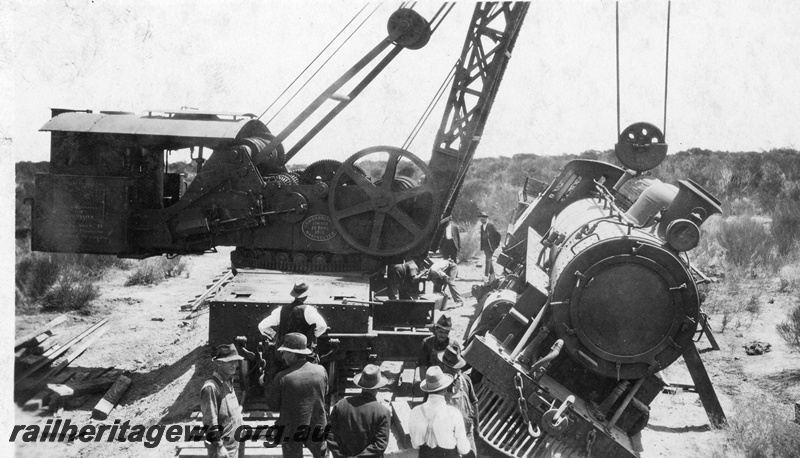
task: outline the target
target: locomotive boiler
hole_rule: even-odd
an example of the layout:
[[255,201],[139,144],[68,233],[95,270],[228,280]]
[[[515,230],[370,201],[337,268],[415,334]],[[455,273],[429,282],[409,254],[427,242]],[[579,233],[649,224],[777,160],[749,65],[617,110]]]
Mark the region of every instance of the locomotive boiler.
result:
[[699,243],[701,225],[710,215],[721,212],[720,202],[692,180],[680,180],[677,187],[642,174],[660,163],[667,151],[660,131],[653,125],[638,122],[624,131],[615,152],[625,168],[599,161],[577,160],[568,163],[556,179],[531,203],[522,204],[510,229],[500,261],[510,273],[501,287],[485,297],[482,314],[475,324],[465,357],[483,379],[478,389],[481,438],[495,450],[514,457],[541,456],[547,451],[565,456],[638,456],[631,440],[648,422],[650,404],[666,384],[658,373],[683,355],[712,423],[722,423],[724,416],[699,358],[693,338],[701,321],[699,284],[707,280],[689,261],[687,253]]

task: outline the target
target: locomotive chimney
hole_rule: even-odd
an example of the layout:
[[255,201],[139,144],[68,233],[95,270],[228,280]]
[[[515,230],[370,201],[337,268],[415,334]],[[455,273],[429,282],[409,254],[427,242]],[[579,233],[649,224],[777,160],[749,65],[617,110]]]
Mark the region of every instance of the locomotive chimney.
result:
[[672,202],[663,214],[659,223],[658,230],[658,235],[663,239],[666,235],[666,230],[670,223],[678,219],[686,219],[695,223],[698,227],[713,214],[722,213],[721,202],[701,186],[688,178],[687,180],[679,180],[679,190]]

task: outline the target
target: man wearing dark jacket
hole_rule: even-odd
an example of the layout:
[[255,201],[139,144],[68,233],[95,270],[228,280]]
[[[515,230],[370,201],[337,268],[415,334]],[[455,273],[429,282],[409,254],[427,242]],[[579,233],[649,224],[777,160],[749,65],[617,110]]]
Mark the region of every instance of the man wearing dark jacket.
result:
[[418,355],[417,367],[419,368],[420,380],[424,379],[427,369],[440,363],[437,358],[438,353],[444,350],[450,345],[452,341],[449,336],[452,326],[452,319],[446,315],[442,314],[435,324],[433,330],[433,335],[424,339],[420,348]]
[[383,457],[389,441],[391,412],[376,399],[376,393],[382,387],[388,384],[388,380],[381,375],[379,366],[368,365],[352,380],[356,385],[362,388],[362,392],[358,395],[347,397],[337,402],[333,408],[330,418],[331,429],[327,441],[328,447],[334,458],[365,457]]
[[501,236],[495,227],[491,222],[488,222],[488,214],[482,212],[479,216],[481,225],[480,230],[480,247],[485,256],[485,277],[494,274],[493,261],[493,252],[499,247]]
[[[327,424],[325,405],[325,396],[328,380],[326,371],[322,366],[307,361],[306,357],[312,353],[308,347],[306,336],[300,333],[288,333],[278,351],[288,368],[275,377],[267,397],[267,403],[271,409],[279,411],[280,415],[275,425],[284,428],[280,440],[287,437],[291,440],[281,440],[283,458],[302,458],[304,446],[309,449],[315,458],[322,458],[325,454],[324,430]],[[265,443],[265,447],[273,444]]]

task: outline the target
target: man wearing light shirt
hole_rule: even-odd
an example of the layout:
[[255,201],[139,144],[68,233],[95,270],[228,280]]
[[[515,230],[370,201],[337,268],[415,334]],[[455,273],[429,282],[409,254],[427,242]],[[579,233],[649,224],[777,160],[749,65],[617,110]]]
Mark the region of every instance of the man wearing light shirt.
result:
[[414,408],[410,416],[410,435],[412,446],[419,449],[419,458],[448,457],[456,458],[471,451],[470,443],[467,437],[461,412],[456,408],[447,404],[445,397],[445,390],[452,384],[454,379],[451,375],[445,374],[439,366],[433,366],[426,370],[425,380],[420,384],[421,390],[428,393],[428,400],[423,404]]
[[444,259],[449,259],[458,264],[458,254],[460,250],[460,237],[459,228],[450,221],[449,220],[446,224],[443,236],[440,245],[440,253]]

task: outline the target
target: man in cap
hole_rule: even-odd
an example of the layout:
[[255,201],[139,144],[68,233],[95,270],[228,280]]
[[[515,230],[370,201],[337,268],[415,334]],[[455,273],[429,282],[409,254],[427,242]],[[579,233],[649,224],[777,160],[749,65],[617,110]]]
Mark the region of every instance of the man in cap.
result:
[[[281,442],[283,456],[288,458],[303,457],[303,446],[309,449],[315,458],[325,457],[325,442],[319,440],[318,435],[327,425],[325,398],[328,377],[325,369],[321,366],[307,361],[307,357],[311,352],[307,345],[306,335],[294,332],[286,335],[278,351],[288,368],[277,374],[267,396],[267,402],[271,409],[279,411],[279,417],[275,425],[283,428],[282,438],[292,438]],[[311,431],[319,431],[312,435]],[[271,446],[266,442],[264,446]]]
[[[444,288],[448,286],[455,304],[454,307],[459,307],[463,306],[463,301],[461,295],[457,290],[454,282],[458,274],[457,266],[455,262],[449,259],[442,259],[433,263],[428,271],[428,277],[433,283],[437,293],[440,289],[446,297]],[[451,308],[446,306],[445,310]]]
[[417,365],[419,368],[420,380],[424,377],[428,368],[438,364],[437,354],[445,349],[451,344],[451,340],[448,335],[452,329],[452,320],[447,316],[442,314],[435,324],[433,330],[433,335],[424,339],[419,351]]
[[324,319],[313,305],[308,305],[304,303],[308,296],[309,285],[302,279],[295,284],[290,294],[294,298],[292,302],[274,310],[270,315],[259,323],[258,327],[260,332],[270,341],[275,340],[276,345],[281,346],[284,338],[288,333],[298,332],[305,335],[310,348],[315,347],[317,338],[323,334],[328,328]]
[[388,384],[388,380],[382,376],[378,366],[369,364],[352,381],[363,390],[360,394],[344,398],[334,405],[330,418],[331,430],[327,440],[328,448],[332,453],[334,458],[355,457],[383,457],[389,441],[391,413],[388,408],[379,402],[375,397],[378,390]]
[[234,438],[234,433],[242,424],[242,415],[240,406],[233,387],[232,378],[238,369],[240,361],[244,359],[240,356],[234,344],[218,345],[217,354],[213,359],[216,369],[211,378],[207,379],[202,386],[200,395],[201,399],[200,403],[203,425],[208,427],[205,444],[209,458],[236,458],[238,454],[239,443]]
[[446,392],[445,397],[448,405],[455,407],[461,412],[464,422],[466,433],[470,443],[471,451],[470,456],[474,458],[477,452],[474,437],[474,428],[478,423],[477,397],[471,379],[463,373],[462,369],[466,366],[466,362],[461,355],[461,348],[456,344],[451,344],[443,351],[438,354],[437,358],[443,371],[454,378],[453,383]]
[[445,394],[446,389],[453,383],[453,376],[444,373],[440,367],[435,366],[428,369],[420,388],[428,394],[428,400],[421,405],[414,408],[410,415],[410,435],[412,446],[419,449],[419,458],[447,458],[451,457],[457,458],[471,451],[470,444],[465,431],[463,418],[458,409],[446,403]]
[[480,247],[485,256],[485,276],[489,276],[494,273],[493,260],[493,252],[499,247],[501,236],[493,224],[488,221],[488,214],[482,211],[479,216],[480,224]]

